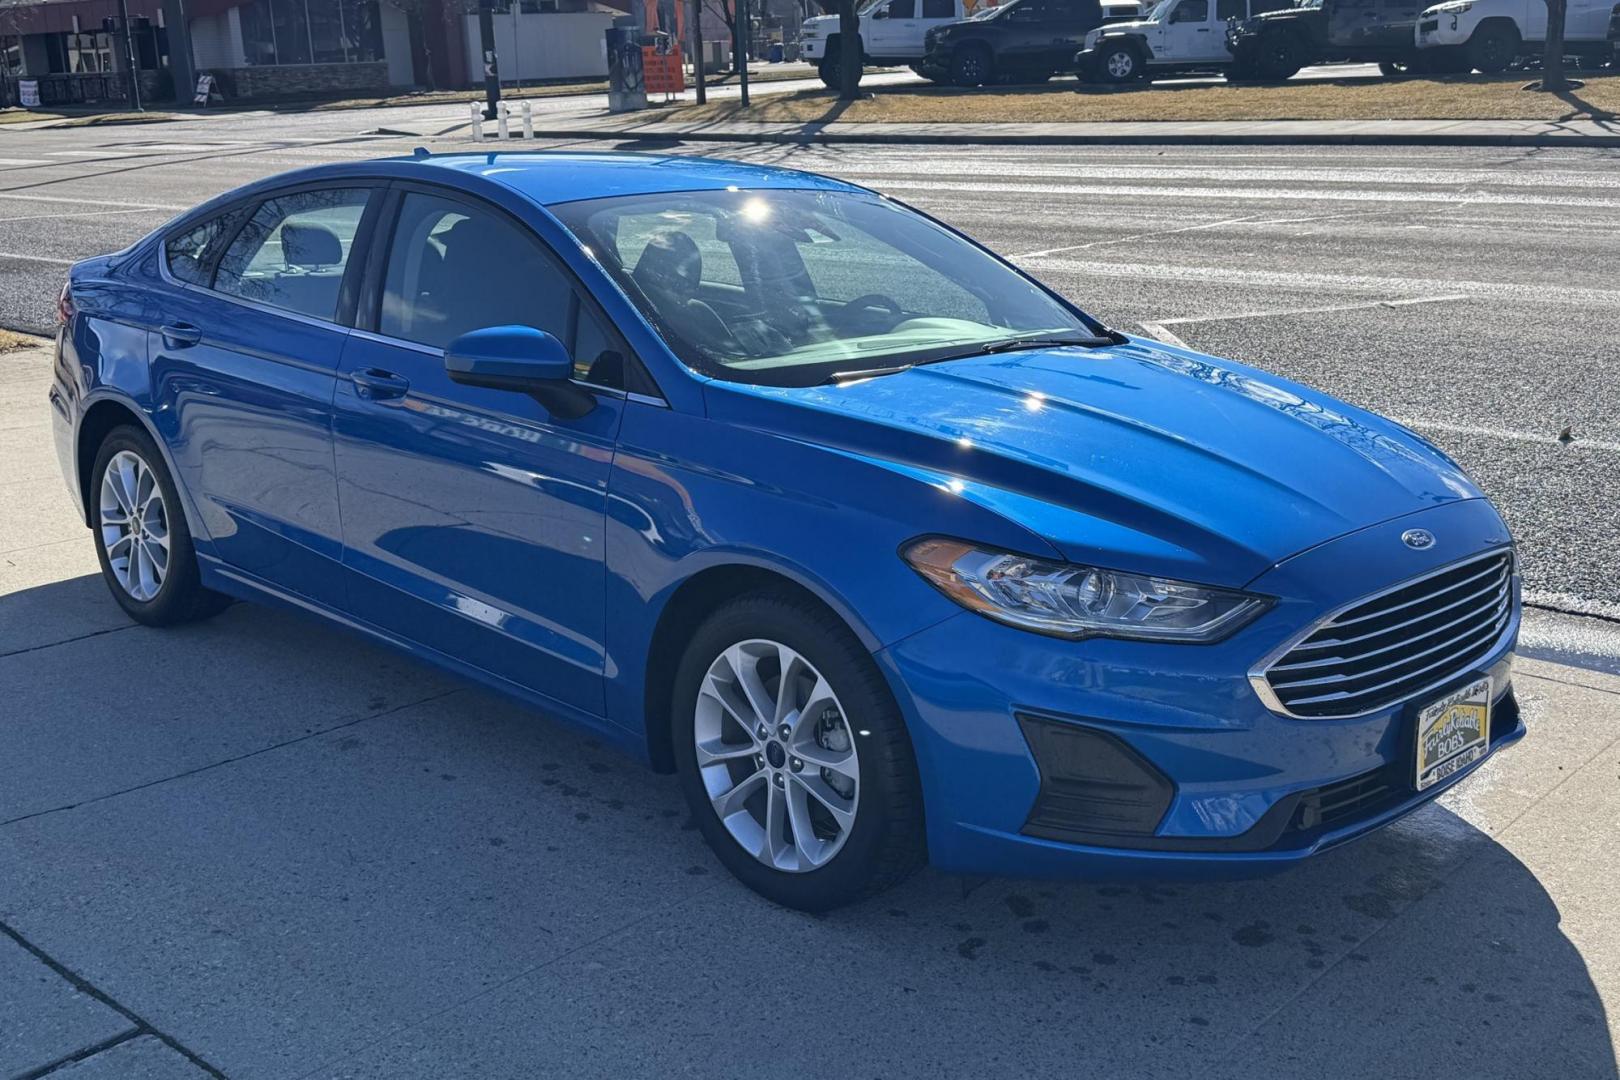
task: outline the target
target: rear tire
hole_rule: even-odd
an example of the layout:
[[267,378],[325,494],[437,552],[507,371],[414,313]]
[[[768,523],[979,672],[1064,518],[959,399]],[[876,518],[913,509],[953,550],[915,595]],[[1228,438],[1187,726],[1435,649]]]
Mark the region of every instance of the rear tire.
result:
[[1517,55],[1519,44],[1518,35],[1506,27],[1499,24],[1492,24],[1480,28],[1472,35],[1466,47],[1467,62],[1470,67],[1486,74],[1495,74],[1506,70]]
[[90,507],[94,540],[103,575],[116,601],[135,621],[152,626],[171,626],[206,618],[228,607],[231,599],[202,587],[196,555],[177,489],[156,446],[144,430],[130,424],[113,429],[100,446],[91,473]]
[[779,905],[806,911],[823,911],[868,897],[901,882],[926,861],[921,792],[911,743],[892,694],[868,651],[832,612],[792,593],[771,591],[745,595],[720,607],[698,627],[680,663],[671,706],[673,746],[681,787],[703,835],[722,863],[743,883]]

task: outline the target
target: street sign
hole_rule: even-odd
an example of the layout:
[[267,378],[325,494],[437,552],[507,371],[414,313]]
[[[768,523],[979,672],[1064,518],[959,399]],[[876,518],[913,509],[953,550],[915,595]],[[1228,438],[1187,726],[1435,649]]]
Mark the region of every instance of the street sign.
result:
[[214,91],[213,87],[214,78],[211,74],[203,73],[198,76],[193,103],[200,105],[206,105]]

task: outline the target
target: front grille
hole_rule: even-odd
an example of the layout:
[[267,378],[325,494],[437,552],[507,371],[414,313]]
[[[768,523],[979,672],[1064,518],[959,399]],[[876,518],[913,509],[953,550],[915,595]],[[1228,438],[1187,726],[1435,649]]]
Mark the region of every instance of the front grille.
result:
[[1437,572],[1355,604],[1324,621],[1264,672],[1265,681],[1280,705],[1294,716],[1312,718],[1357,716],[1405,700],[1466,670],[1487,654],[1512,617],[1512,553],[1502,552]]
[[1327,830],[1368,817],[1399,798],[1399,792],[1392,786],[1390,769],[1385,767],[1307,792],[1300,801],[1290,828],[1298,831]]

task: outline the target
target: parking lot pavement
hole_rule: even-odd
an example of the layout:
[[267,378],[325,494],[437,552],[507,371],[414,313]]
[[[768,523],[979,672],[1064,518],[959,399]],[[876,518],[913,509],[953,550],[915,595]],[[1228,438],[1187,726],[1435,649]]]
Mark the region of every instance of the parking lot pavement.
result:
[[100,583],[88,533],[75,522],[49,446],[44,396],[50,358],[44,349],[0,357],[0,947],[0,1075],[98,1078],[287,1078],[1054,1075],[1255,1077],[1615,1077],[1620,1009],[1620,926],[1612,916],[1620,838],[1620,677],[1529,661],[1516,680],[1533,734],[1440,801],[1396,827],[1273,880],[1213,884],[1061,883],[952,878],[929,871],[870,903],[817,918],[773,908],[730,880],[693,831],[675,784],[534,713],[321,624],[243,604],[179,632],[130,625]]

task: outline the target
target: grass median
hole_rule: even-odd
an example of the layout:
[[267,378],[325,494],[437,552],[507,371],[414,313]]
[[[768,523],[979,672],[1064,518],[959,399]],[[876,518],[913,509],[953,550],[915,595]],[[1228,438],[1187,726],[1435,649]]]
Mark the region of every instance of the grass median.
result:
[[730,100],[660,110],[656,119],[662,123],[704,123],[751,122],[816,124],[903,123],[1037,123],[1115,121],[1416,120],[1481,119],[1563,121],[1578,119],[1613,119],[1620,114],[1620,75],[1588,77],[1583,88],[1556,94],[1523,90],[1531,75],[1518,73],[1512,76],[1391,80],[1362,78],[1265,85],[1187,85],[1105,89],[1065,80],[1043,85],[968,89],[926,86],[882,87],[871,97],[843,103],[828,91],[804,92],[763,98],[746,109]]

